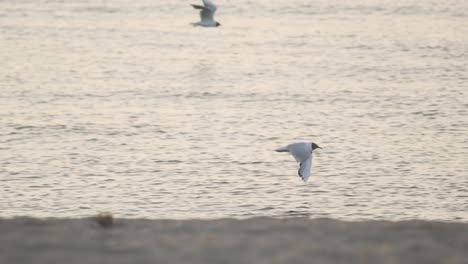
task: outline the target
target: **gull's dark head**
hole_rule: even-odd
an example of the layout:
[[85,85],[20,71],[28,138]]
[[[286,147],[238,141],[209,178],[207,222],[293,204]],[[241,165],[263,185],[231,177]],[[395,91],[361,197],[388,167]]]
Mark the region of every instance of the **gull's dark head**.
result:
[[312,147],[312,150],[319,148],[322,148],[320,147],[316,144],[315,143],[311,143]]
[[222,25],[218,22],[216,22],[216,27],[218,27]]

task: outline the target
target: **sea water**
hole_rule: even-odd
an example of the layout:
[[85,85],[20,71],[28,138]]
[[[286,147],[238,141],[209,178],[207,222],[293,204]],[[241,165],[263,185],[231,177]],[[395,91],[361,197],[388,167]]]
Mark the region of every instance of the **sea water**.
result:
[[[106,211],[122,217],[169,218],[202,218],[272,216],[278,217],[301,216],[347,219],[414,219],[468,221],[468,2],[463,0],[405,1],[375,0],[351,1],[332,0],[250,1],[217,0],[218,10],[214,18],[222,24],[217,28],[192,27],[189,23],[199,21],[199,13],[189,5],[201,1],[131,1],[127,0],[97,1],[3,0],[0,6],[0,216],[79,217]],[[298,165],[290,154],[273,152],[276,148],[298,141],[312,141],[324,148],[314,151],[312,175],[306,184],[297,175]]]

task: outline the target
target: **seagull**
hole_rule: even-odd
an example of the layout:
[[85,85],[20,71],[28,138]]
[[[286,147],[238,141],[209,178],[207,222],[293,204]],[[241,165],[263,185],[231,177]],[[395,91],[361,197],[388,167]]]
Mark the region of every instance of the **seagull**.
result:
[[199,5],[192,4],[192,6],[196,9],[200,9],[200,14],[201,20],[200,22],[192,23],[193,26],[213,27],[217,27],[221,25],[221,24],[214,20],[214,13],[216,12],[217,8],[215,4],[210,0],[202,0],[204,5],[203,6]]
[[302,178],[305,183],[310,176],[312,164],[312,153],[314,149],[321,148],[318,145],[312,142],[298,142],[300,143],[295,143],[287,145],[287,146],[276,149],[275,151],[280,152],[289,152],[292,154],[296,161],[300,163],[300,167],[298,171],[298,175]]

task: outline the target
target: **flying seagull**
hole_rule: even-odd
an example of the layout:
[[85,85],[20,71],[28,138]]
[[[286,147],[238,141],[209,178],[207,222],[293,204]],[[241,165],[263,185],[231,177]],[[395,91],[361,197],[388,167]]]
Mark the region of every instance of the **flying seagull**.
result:
[[200,9],[200,14],[201,20],[200,22],[192,23],[193,26],[213,27],[217,27],[221,25],[221,24],[214,20],[214,13],[216,12],[217,8],[215,4],[210,0],[202,0],[204,5],[203,6],[199,5],[192,4],[192,6],[196,9]]
[[277,152],[289,152],[292,154],[296,161],[300,163],[300,167],[298,171],[298,175],[302,178],[305,183],[310,176],[312,164],[312,153],[314,149],[321,148],[316,144],[312,142],[301,142],[299,143],[295,143],[276,149]]

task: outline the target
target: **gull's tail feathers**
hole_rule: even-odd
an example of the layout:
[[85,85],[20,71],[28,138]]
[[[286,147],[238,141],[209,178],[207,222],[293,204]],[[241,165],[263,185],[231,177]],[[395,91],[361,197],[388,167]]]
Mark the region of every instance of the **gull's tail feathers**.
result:
[[196,9],[206,9],[206,7],[200,5],[192,4],[190,5]]
[[281,147],[274,150],[277,152],[289,152],[289,149],[286,147]]

